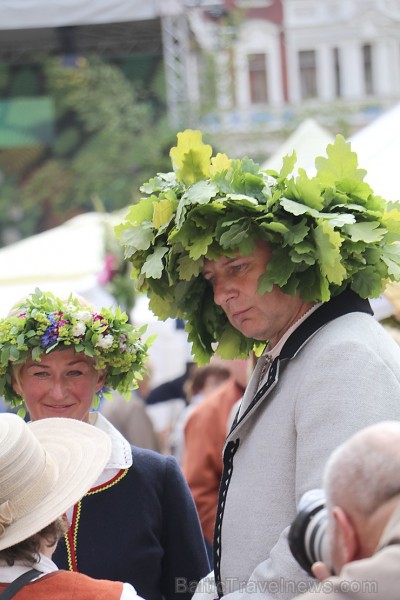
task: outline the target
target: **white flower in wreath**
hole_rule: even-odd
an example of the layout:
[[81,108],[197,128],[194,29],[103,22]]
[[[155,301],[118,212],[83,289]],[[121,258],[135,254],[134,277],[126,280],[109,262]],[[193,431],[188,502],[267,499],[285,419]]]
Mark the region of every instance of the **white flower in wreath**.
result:
[[75,316],[78,321],[83,321],[81,322],[85,323],[90,320],[91,316],[92,316],[90,312],[90,311],[85,310],[81,310],[76,312]]
[[111,347],[113,343],[114,339],[114,337],[110,334],[108,334],[98,339],[95,345],[96,347],[100,347],[104,349],[107,349]]
[[84,322],[80,321],[81,322],[77,322],[72,328],[72,330],[74,337],[80,337],[84,335],[86,330],[86,326]]

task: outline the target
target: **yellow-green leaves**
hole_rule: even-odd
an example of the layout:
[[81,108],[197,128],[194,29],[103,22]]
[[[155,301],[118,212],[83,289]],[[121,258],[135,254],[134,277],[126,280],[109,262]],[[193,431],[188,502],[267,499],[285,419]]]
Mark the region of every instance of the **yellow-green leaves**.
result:
[[194,130],[187,130],[177,134],[178,144],[170,150],[170,154],[177,180],[188,186],[203,179],[207,179],[210,175],[210,161],[212,153],[212,146],[202,143],[202,132]]
[[[341,262],[340,248],[342,243],[342,239],[339,232],[337,232],[325,221],[321,221],[314,230],[314,235],[321,272],[327,279],[329,283],[340,285],[346,275],[346,271]],[[321,298],[324,300],[328,300],[329,298]]]
[[175,196],[172,192],[166,194],[166,196],[158,201],[153,202],[153,223],[155,228],[158,229],[164,225],[169,223],[175,213],[178,203],[178,201]]
[[337,135],[334,143],[327,146],[327,154],[328,158],[320,157],[316,158],[315,163],[317,170],[317,176],[322,185],[329,186],[334,185],[342,180],[363,180],[366,174],[366,170],[357,168],[358,165],[357,154],[351,151],[351,147],[341,135]]

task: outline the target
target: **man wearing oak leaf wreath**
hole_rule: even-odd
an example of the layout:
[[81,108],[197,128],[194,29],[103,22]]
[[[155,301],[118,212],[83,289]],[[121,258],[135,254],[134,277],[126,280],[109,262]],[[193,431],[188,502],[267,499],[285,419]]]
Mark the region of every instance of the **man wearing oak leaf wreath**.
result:
[[296,514],[296,505],[304,492],[320,486],[323,467],[332,450],[358,430],[380,420],[400,420],[400,349],[373,317],[368,298],[379,296],[387,282],[400,277],[400,205],[385,203],[364,180],[366,172],[358,167],[357,157],[341,135],[327,149],[327,156],[316,158],[316,175],[311,178],[300,168],[293,174],[296,155],[284,157],[281,172],[264,172],[251,159],[232,160],[222,153],[212,157],[212,147],[203,143],[201,132],[188,130],[178,134],[178,145],[171,150],[173,172],[158,174],[141,188],[144,195],[115,230],[132,265],[138,288],[149,295],[151,310],[160,318],[177,317],[184,319],[196,361],[203,365],[215,351],[224,358],[246,357],[252,348],[260,356],[223,449],[224,464],[214,536],[214,571],[198,585],[194,599],[223,597],[227,599],[286,599],[306,590],[313,582],[292,557],[287,540],[288,529]]

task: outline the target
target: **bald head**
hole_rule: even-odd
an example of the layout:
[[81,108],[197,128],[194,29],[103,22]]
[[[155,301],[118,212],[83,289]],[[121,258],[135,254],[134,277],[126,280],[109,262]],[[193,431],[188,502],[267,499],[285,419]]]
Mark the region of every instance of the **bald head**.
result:
[[333,452],[325,468],[324,485],[328,506],[339,505],[346,509],[351,513],[353,508],[367,517],[389,500],[400,494],[400,422],[388,421],[372,425],[356,433]]

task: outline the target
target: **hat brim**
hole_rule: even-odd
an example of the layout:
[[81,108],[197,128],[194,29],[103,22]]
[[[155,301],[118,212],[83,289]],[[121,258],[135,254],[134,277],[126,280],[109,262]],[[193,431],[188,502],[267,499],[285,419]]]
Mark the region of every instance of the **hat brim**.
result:
[[111,452],[111,440],[105,433],[91,425],[74,419],[64,418],[49,418],[28,423],[29,427],[44,449],[58,466],[58,475],[50,491],[29,514],[22,516],[5,528],[4,534],[0,538],[0,551],[10,547],[32,536],[64,514],[71,507],[80,500],[95,482],[105,467]]

